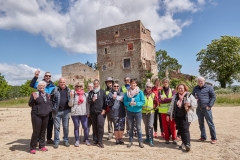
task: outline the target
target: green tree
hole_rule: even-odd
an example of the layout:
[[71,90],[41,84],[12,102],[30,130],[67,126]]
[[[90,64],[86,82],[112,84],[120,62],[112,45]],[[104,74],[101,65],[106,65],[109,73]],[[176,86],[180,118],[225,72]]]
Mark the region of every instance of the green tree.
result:
[[10,87],[5,79],[3,75],[2,76],[0,72],[0,100],[7,98],[8,98],[9,94],[8,93],[10,89]]
[[9,94],[9,98],[14,98],[23,97],[23,95],[20,91],[20,86],[10,86],[10,89],[8,93]]
[[158,72],[158,77],[161,79],[165,77],[166,77],[165,74],[166,69],[168,69],[177,70],[182,68],[182,65],[179,64],[177,59],[171,57],[166,53],[168,52],[164,50],[160,50],[156,52],[156,61],[158,65],[158,69],[159,73]]
[[30,96],[32,92],[36,91],[36,89],[31,88],[30,85],[31,80],[27,80],[25,83],[20,86],[20,93],[24,95],[25,96]]
[[88,83],[92,82],[92,80],[90,79],[86,80],[85,78],[84,80],[84,91],[87,92],[88,90]]
[[85,64],[86,65],[92,68],[93,68],[94,64],[89,62],[88,60]]
[[235,80],[240,81],[240,37],[228,36],[223,36],[219,39],[216,39],[212,40],[212,43],[208,45],[206,49],[202,49],[198,54],[197,52],[197,61],[200,61],[199,71],[201,75],[206,77],[207,78],[220,82],[220,84],[222,88],[226,88],[226,83],[231,84]]
[[55,86],[59,86],[59,80],[57,80],[53,82]]

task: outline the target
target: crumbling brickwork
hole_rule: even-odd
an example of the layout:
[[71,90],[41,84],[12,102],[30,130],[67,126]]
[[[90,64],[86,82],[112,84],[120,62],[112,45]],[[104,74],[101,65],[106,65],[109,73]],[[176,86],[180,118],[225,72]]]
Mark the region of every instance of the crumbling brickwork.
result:
[[99,79],[98,75],[98,71],[96,71],[92,68],[83,64],[78,62],[79,63],[70,64],[62,67],[62,78],[63,76],[66,80],[67,85],[72,84],[70,85],[74,85],[78,82],[83,83],[85,78],[86,80],[91,79],[93,81],[95,79]]
[[122,85],[124,77],[128,76],[136,79],[141,81],[145,76],[145,71],[151,71],[154,75],[153,77],[157,76],[157,64],[155,58],[156,54],[155,47],[155,43],[151,36],[151,32],[143,26],[140,20],[136,21],[127,23],[100,29],[96,31],[97,53],[97,61],[100,79],[102,86],[107,77],[112,77]]

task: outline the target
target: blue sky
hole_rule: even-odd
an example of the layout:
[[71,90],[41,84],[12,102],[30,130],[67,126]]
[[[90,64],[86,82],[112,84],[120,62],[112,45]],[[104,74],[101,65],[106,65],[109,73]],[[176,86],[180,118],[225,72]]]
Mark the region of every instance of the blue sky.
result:
[[196,60],[196,54],[214,39],[217,39],[224,35],[235,36],[240,36],[240,12],[239,8],[240,4],[240,0],[196,0],[192,1],[188,0],[180,0],[166,1],[150,0],[146,2],[143,0],[139,0],[139,4],[134,3],[137,1],[130,1],[124,0],[120,2],[116,0],[103,1],[97,0],[93,2],[86,0],[69,2],[60,0],[54,1],[41,0],[37,1],[29,0],[29,3],[17,3],[13,0],[6,1],[0,0],[0,71],[6,78],[10,84],[19,85],[32,78],[35,69],[40,69],[43,75],[44,71],[49,71],[53,74],[53,79],[58,79],[61,75],[61,66],[78,62],[84,63],[87,61],[96,62],[95,30],[105,27],[140,19],[146,27],[150,29],[153,37],[156,43],[156,50],[163,49],[167,51],[170,56],[176,58],[183,67],[180,71],[187,74],[199,75],[198,70],[199,63]]

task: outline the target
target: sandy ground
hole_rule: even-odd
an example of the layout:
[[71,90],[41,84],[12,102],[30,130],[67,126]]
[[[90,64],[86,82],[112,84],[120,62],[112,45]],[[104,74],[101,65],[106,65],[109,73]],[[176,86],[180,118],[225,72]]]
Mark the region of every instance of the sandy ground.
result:
[[[240,107],[214,107],[213,112],[214,120],[216,127],[218,143],[214,145],[210,144],[210,136],[208,126],[207,129],[208,140],[204,142],[196,142],[200,134],[197,121],[191,124],[191,136],[192,150],[187,153],[178,148],[178,146],[171,144],[165,144],[163,139],[155,139],[155,147],[150,147],[147,145],[142,149],[138,147],[137,139],[135,139],[134,144],[131,148],[127,148],[126,145],[118,146],[115,145],[115,140],[107,141],[106,138],[107,134],[104,135],[104,140],[105,148],[103,149],[93,146],[87,146],[82,143],[79,147],[74,147],[73,123],[70,119],[70,126],[69,137],[71,146],[67,148],[61,144],[58,149],[54,149],[51,145],[47,145],[49,152],[43,152],[39,151],[34,155],[29,154],[29,146],[32,130],[30,116],[30,108],[12,108],[10,109],[0,108],[0,147],[1,145],[0,154],[0,159],[7,159],[5,160],[17,159],[78,159],[82,158],[87,159],[142,159],[196,159],[240,159]],[[124,138],[125,142],[127,142],[129,138]],[[105,122],[105,132],[107,126]],[[62,129],[61,131],[61,138],[62,136]],[[145,132],[143,129],[143,135]]]

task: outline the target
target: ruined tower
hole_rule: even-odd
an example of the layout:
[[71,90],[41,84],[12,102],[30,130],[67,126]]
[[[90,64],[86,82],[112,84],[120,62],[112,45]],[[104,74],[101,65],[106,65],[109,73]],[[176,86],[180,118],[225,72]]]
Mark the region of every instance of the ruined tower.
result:
[[117,25],[97,30],[96,32],[97,54],[97,61],[100,79],[101,85],[103,84],[107,77],[112,77],[116,81],[118,81],[121,85],[124,84],[123,80],[127,75],[131,78],[135,78],[139,81],[142,81],[145,76],[147,71],[153,73],[153,77],[157,76],[157,69],[156,58],[155,43],[151,36],[150,30],[146,29],[143,25],[140,20],[132,22]]

